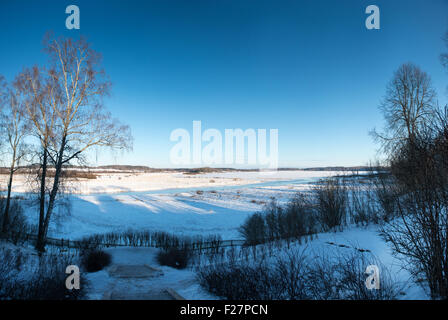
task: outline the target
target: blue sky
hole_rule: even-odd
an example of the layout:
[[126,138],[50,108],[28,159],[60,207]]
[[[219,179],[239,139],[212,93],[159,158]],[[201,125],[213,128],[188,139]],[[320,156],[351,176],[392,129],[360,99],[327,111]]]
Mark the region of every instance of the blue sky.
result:
[[[440,65],[438,57],[445,49],[442,36],[448,29],[448,0],[372,0],[306,1],[264,0],[102,1],[44,1],[0,0],[0,37],[3,41],[0,53],[0,71],[9,81],[25,66],[42,63],[46,60],[41,44],[45,32],[51,30],[57,34],[75,37],[85,34],[96,50],[104,54],[103,66],[113,82],[112,95],[106,101],[109,110],[122,121],[130,125],[135,139],[133,152],[126,154],[103,152],[92,152],[93,164],[133,164],[170,168],[169,153],[174,143],[168,139],[172,130],[182,128],[192,131],[192,120],[201,120],[203,129],[215,128],[223,131],[227,128],[274,128],[279,130],[279,166],[302,167],[336,165],[363,165],[376,157],[376,147],[368,133],[373,127],[381,128],[383,122],[378,107],[386,85],[399,65],[406,62],[414,62],[431,75],[441,103],[447,103],[448,74]],[[81,13],[81,30],[65,29],[65,7],[71,4],[79,5]],[[364,9],[371,4],[377,5],[381,11],[381,30],[366,30]]]

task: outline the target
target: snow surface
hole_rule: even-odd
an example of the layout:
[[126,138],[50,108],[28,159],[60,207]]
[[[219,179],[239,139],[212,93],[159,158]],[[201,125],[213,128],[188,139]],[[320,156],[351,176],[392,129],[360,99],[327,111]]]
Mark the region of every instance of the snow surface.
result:
[[[93,234],[114,231],[124,231],[129,229],[142,230],[165,231],[178,234],[189,235],[219,234],[224,239],[240,239],[238,228],[249,215],[261,209],[272,199],[282,203],[290,199],[297,191],[309,188],[308,182],[319,177],[326,176],[329,172],[319,172],[320,176],[316,172],[300,171],[288,171],[291,175],[289,181],[284,181],[286,172],[278,172],[276,177],[270,176],[271,180],[260,182],[255,179],[257,172],[234,172],[224,173],[230,178],[220,178],[212,176],[217,180],[232,181],[243,175],[242,181],[251,182],[243,186],[233,184],[221,186],[215,185],[202,188],[194,187],[189,187],[192,178],[178,173],[180,179],[186,183],[173,189],[150,191],[138,191],[138,187],[125,192],[90,194],[72,194],[68,196],[71,208],[68,213],[62,208],[56,211],[48,234],[52,237],[74,240]],[[36,207],[30,206],[26,212],[31,222],[36,222],[38,219]],[[86,183],[96,184],[97,180],[90,180]],[[104,187],[109,191],[114,189],[109,187]]]
[[[274,181],[303,180],[339,174],[342,172],[330,171],[306,171],[296,170],[294,171],[279,171],[263,172],[259,171],[243,172],[239,171],[218,173],[198,174],[193,175],[180,172],[138,173],[99,173],[97,179],[79,179],[75,181],[70,181],[66,184],[71,193],[82,194],[94,194],[136,192],[176,189],[217,187],[228,186],[241,186],[249,184],[260,183]],[[20,193],[25,193],[31,190],[30,184],[31,178],[22,174],[16,174],[14,178],[13,192]],[[0,175],[0,186],[6,186],[8,175]]]
[[[168,288],[174,290],[183,297],[190,300],[197,299],[212,300],[217,298],[208,293],[201,287],[197,281],[195,272],[189,269],[180,270],[165,266],[160,266],[156,260],[156,255],[159,249],[151,248],[128,248],[111,248],[106,250],[112,257],[112,264],[108,267],[100,271],[86,274],[88,299],[96,300],[103,299],[113,292],[124,296],[137,297],[153,292],[159,292]],[[130,278],[118,279],[110,275],[109,272],[116,264],[123,265],[148,265],[156,268],[161,271],[161,275],[150,278],[144,278],[138,279]]]
[[[199,284],[193,267],[181,270],[159,265],[155,258],[159,249],[149,248],[134,248],[123,247],[106,249],[113,257],[112,265],[101,271],[93,273],[88,273],[85,277],[88,281],[88,299],[104,299],[108,293],[113,292],[134,297],[152,292],[158,292],[169,287],[186,299],[197,300],[220,299],[205,291]],[[408,300],[430,299],[428,295],[422,288],[411,281],[409,273],[403,269],[400,260],[394,257],[388,247],[380,238],[375,227],[353,227],[341,232],[319,234],[317,238],[307,243],[297,244],[291,244],[291,251],[298,248],[305,249],[307,255],[312,257],[325,255],[332,256],[358,249],[370,250],[373,257],[377,258],[388,270],[393,280],[399,283],[402,289],[402,294],[397,298]],[[118,279],[110,276],[109,271],[115,264],[126,265],[149,265],[161,270],[163,275],[148,279]],[[279,255],[284,254],[289,250],[284,247],[276,252],[272,258],[276,259]],[[338,247],[343,244],[347,247]],[[329,242],[337,244],[332,246]],[[376,263],[377,260],[371,262]]]
[[[124,231],[128,229],[164,231],[181,235],[198,235],[219,234],[224,239],[240,239],[238,228],[247,217],[273,199],[281,203],[287,202],[296,192],[309,189],[309,182],[336,172],[280,171],[275,173],[243,172],[232,172],[201,174],[192,176],[179,173],[133,174],[105,174],[99,179],[82,181],[80,187],[81,193],[68,195],[72,207],[68,213],[61,208],[56,209],[48,236],[73,240],[93,234],[114,231]],[[100,299],[112,284],[116,290],[146,290],[151,286],[155,288],[170,287],[188,299],[204,299],[211,298],[198,286],[193,270],[177,270],[167,267],[161,267],[165,275],[158,280],[154,279],[145,280],[140,283],[111,279],[106,269],[87,276],[91,284],[90,299]],[[403,281],[409,282],[409,274],[402,269],[402,262],[393,257],[389,248],[378,235],[375,227],[363,228],[352,227],[343,232],[320,234],[319,238],[307,244],[315,249],[336,250],[325,242],[333,242],[370,250]],[[146,248],[114,248],[109,250],[115,262],[127,264],[144,263],[156,264],[155,259],[156,249]],[[414,283],[406,291],[405,299],[424,299],[428,296]],[[38,220],[36,207],[30,206],[25,211],[31,223]],[[15,192],[26,190],[19,180],[18,187],[14,188]],[[347,247],[338,250],[349,250]]]

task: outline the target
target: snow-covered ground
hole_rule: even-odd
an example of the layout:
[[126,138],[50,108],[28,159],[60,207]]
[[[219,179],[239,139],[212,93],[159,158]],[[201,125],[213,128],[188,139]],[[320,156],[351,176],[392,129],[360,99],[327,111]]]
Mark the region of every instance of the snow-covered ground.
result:
[[[209,299],[220,299],[204,290],[199,284],[193,267],[182,270],[179,270],[164,266],[160,266],[156,260],[158,249],[150,248],[131,248],[123,247],[107,249],[105,250],[112,255],[112,265],[101,271],[87,274],[85,278],[88,280],[88,299],[110,299],[111,294],[125,298],[142,298],[151,294],[156,294],[167,288],[173,289],[184,298],[194,300]],[[390,249],[380,238],[375,227],[352,227],[342,232],[319,234],[317,238],[305,244],[291,244],[290,250],[303,249],[309,257],[326,255],[331,256],[343,255],[357,249],[369,250],[367,257],[373,257],[377,259],[366,262],[374,264],[381,261],[380,272],[386,272],[382,267],[386,267],[391,279],[401,289],[397,299],[414,300],[429,299],[428,295],[422,288],[411,281],[409,273],[403,269],[401,261],[392,255]],[[115,265],[148,265],[160,270],[159,274],[153,277],[145,279],[133,278],[117,278],[113,276],[111,271]],[[285,253],[289,250],[285,246],[276,252],[272,258],[274,262],[280,255]]]
[[[170,194],[153,194],[145,193],[105,195],[79,195],[70,196],[71,210],[69,216],[64,212],[56,214],[55,223],[51,226],[50,234],[55,237],[74,239],[94,233],[102,233],[110,231],[123,231],[129,229],[144,229],[165,231],[180,234],[219,234],[225,239],[235,239],[240,238],[237,229],[249,215],[260,209],[274,197],[279,201],[286,201],[293,196],[293,190],[283,189],[256,188],[250,188],[186,192]],[[30,210],[30,215],[37,215],[36,210]]]
[[[240,186],[259,183],[276,181],[303,180],[319,177],[335,175],[341,173],[334,171],[309,171],[298,170],[294,171],[283,171],[261,172],[257,171],[245,172],[240,171],[216,173],[198,174],[191,175],[180,172],[140,173],[98,173],[96,179],[79,179],[76,181],[70,181],[66,184],[71,193],[80,194],[86,194],[138,192],[174,189],[199,188],[210,188],[226,186]],[[22,174],[16,174],[14,178],[13,192],[22,193],[29,192],[31,178]],[[0,188],[6,186],[8,175],[0,175]]]
[[[74,240],[88,235],[113,231],[124,231],[129,229],[163,231],[180,235],[198,235],[219,234],[224,239],[240,239],[238,228],[249,215],[259,210],[272,199],[284,204],[298,191],[306,190],[311,182],[323,177],[336,174],[336,172],[282,171],[276,173],[238,172],[213,173],[194,175],[185,175],[181,173],[133,174],[104,174],[98,179],[78,182],[81,193],[68,195],[72,210],[56,210],[49,232],[49,236]],[[160,267],[165,275],[158,280],[148,279],[139,284],[122,281],[118,282],[110,277],[107,270],[88,275],[88,279],[92,285],[90,298],[98,299],[114,285],[117,290],[145,290],[150,286],[159,288],[170,287],[189,299],[205,299],[210,298],[199,286],[191,269],[181,271],[165,267]],[[332,250],[338,249],[326,242],[332,242],[369,250],[405,282],[409,280],[409,274],[402,269],[401,261],[392,257],[390,250],[377,233],[376,227],[362,228],[352,227],[343,232],[323,234],[308,244],[315,249]],[[114,260],[122,264],[131,264],[139,262],[155,265],[156,249],[115,248],[110,250]],[[427,297],[418,286],[412,284],[406,290],[405,299],[423,299]],[[30,222],[37,222],[37,208],[30,206],[25,210]],[[15,188],[16,193],[21,191],[20,183]]]
[[[373,225],[368,227],[352,227],[340,232],[319,234],[318,238],[306,244],[302,244],[302,247],[306,246],[310,248],[312,252],[319,254],[324,253],[331,255],[337,253],[343,253],[346,251],[360,249],[369,250],[371,254],[387,268],[393,280],[398,281],[402,287],[402,291],[403,295],[397,298],[409,300],[429,299],[428,295],[421,287],[417,285],[411,280],[409,272],[404,269],[403,262],[400,258],[393,256],[391,248],[382,240],[378,233],[378,227]],[[339,245],[345,245],[345,247],[339,247]],[[371,264],[376,264],[373,260]],[[333,243],[331,246],[329,243]]]
[[[180,270],[165,266],[160,266],[156,260],[156,255],[159,249],[151,248],[128,248],[115,248],[105,249],[112,257],[112,264],[101,271],[86,274],[85,279],[88,281],[87,286],[87,298],[95,300],[106,299],[113,299],[114,294],[122,298],[142,299],[149,294],[157,294],[168,288],[174,290],[184,298],[193,300],[202,299],[217,299],[205,291],[199,284],[196,278],[196,273],[192,270],[188,269]],[[117,265],[124,266],[150,266],[157,269],[153,277],[145,278],[141,278],[125,277],[127,278],[114,277],[112,271]]]
[[[202,234],[219,234],[224,239],[240,239],[237,229],[249,215],[260,209],[273,198],[282,203],[288,200],[298,191],[309,187],[307,182],[317,178],[335,174],[334,172],[287,171],[270,174],[262,179],[263,173],[251,172],[233,172],[190,176],[181,174],[170,174],[180,181],[176,188],[150,191],[139,191],[138,181],[133,184],[129,190],[113,193],[109,191],[119,188],[111,182],[102,186],[110,192],[100,193],[72,194],[68,196],[71,208],[68,212],[62,209],[56,211],[49,232],[50,236],[54,237],[74,240],[92,234],[113,231],[124,231],[128,229],[166,231],[171,233],[191,235]],[[38,220],[36,207],[29,207],[26,212],[31,222]],[[192,183],[192,179],[215,180],[203,187],[196,183]],[[89,180],[84,183],[93,185],[85,189],[93,190],[98,180]],[[111,175],[110,180],[121,184],[120,176]],[[243,182],[247,185],[237,185]],[[216,181],[222,181],[221,185]]]

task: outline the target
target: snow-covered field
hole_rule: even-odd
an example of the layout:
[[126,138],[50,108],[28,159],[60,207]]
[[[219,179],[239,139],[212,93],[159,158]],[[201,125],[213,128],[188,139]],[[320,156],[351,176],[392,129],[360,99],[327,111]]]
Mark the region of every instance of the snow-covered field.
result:
[[[93,234],[113,231],[140,230],[164,231],[181,235],[198,235],[219,234],[224,239],[240,239],[238,228],[247,216],[259,210],[272,199],[285,204],[297,191],[306,190],[313,181],[326,176],[338,174],[337,172],[281,171],[274,173],[246,172],[233,172],[186,175],[181,173],[103,174],[97,179],[76,182],[77,192],[67,196],[71,207],[68,212],[62,208],[56,211],[49,232],[49,236],[73,240]],[[326,251],[343,250],[327,243],[332,242],[358,248],[368,249],[399,277],[407,285],[403,299],[424,299],[428,296],[417,286],[409,281],[409,274],[402,269],[401,262],[392,256],[390,250],[377,233],[376,226],[367,228],[351,227],[342,232],[323,234],[306,245]],[[151,279],[138,285],[123,281],[118,282],[110,277],[107,270],[88,275],[88,279],[91,283],[90,298],[99,300],[113,286],[119,291],[128,288],[146,290],[147,286],[171,287],[189,299],[206,299],[213,298],[200,288],[191,269],[180,271],[166,267],[161,267],[165,275],[155,282]],[[155,264],[156,249],[115,248],[109,250],[115,261],[125,265],[137,262]],[[37,221],[37,208],[30,205],[25,211],[31,223]],[[26,183],[19,184],[26,179],[18,177],[14,192],[26,192]]]
[[[76,194],[92,194],[136,192],[152,191],[174,189],[199,188],[210,188],[226,186],[240,186],[259,183],[277,181],[300,180],[298,179],[307,180],[319,177],[336,175],[341,173],[334,171],[306,171],[299,170],[295,171],[284,171],[262,172],[257,171],[245,172],[240,171],[228,172],[222,172],[202,174],[185,174],[181,172],[140,173],[136,172],[132,173],[123,172],[107,173],[97,173],[97,179],[80,179],[76,181],[69,181],[67,185],[71,193]],[[22,193],[30,192],[30,177],[22,174],[16,174],[14,178],[13,192]],[[0,189],[5,188],[8,177],[7,175],[0,175]]]
[[[220,299],[205,291],[199,284],[193,267],[181,270],[159,265],[156,259],[158,249],[150,248],[128,248],[124,247],[105,249],[113,257],[113,265],[99,272],[87,274],[86,278],[89,284],[88,293],[88,299],[104,299],[114,292],[130,298],[143,297],[149,293],[157,293],[166,288],[173,289],[183,297],[187,299],[198,300]],[[317,238],[305,244],[292,244],[290,250],[303,249],[309,257],[326,255],[331,256],[350,254],[358,248],[371,251],[368,256],[376,259],[371,261],[367,260],[370,264],[380,261],[382,266],[386,267],[391,280],[401,289],[397,299],[414,300],[429,299],[428,295],[422,288],[411,281],[409,273],[404,269],[400,260],[392,255],[389,247],[379,237],[375,227],[352,227],[342,232],[319,234]],[[125,265],[148,265],[156,267],[161,272],[157,276],[147,279],[118,279],[110,275],[114,264]],[[288,250],[285,246],[272,256],[273,262],[277,259],[278,255],[285,254]],[[381,268],[379,272],[386,272]]]
[[[233,172],[196,175],[192,176],[179,173],[155,174],[145,174],[128,177],[129,183],[122,182],[125,178],[120,174],[105,175],[101,179],[80,181],[88,186],[82,190],[99,191],[98,183],[103,181],[102,188],[108,192],[101,193],[86,192],[68,195],[71,210],[57,210],[50,228],[50,236],[54,237],[74,240],[92,234],[113,231],[124,231],[128,229],[164,231],[180,234],[219,234],[224,239],[236,239],[240,237],[237,229],[247,216],[260,209],[273,198],[280,202],[287,201],[298,191],[308,187],[308,182],[321,177],[337,174],[334,172],[286,171],[272,174],[253,172]],[[37,207],[29,207],[26,211],[31,222],[37,221]],[[131,186],[126,190],[120,186],[127,185]],[[150,190],[158,185],[158,190]],[[113,189],[121,192],[112,193]],[[146,187],[144,181],[148,183]]]

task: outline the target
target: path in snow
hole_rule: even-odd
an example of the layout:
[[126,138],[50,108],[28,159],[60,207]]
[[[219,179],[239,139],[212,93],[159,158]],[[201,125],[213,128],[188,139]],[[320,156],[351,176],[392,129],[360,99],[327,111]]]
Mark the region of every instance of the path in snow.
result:
[[[105,300],[174,300],[182,298],[170,288],[162,288],[159,286],[147,285],[151,283],[142,284],[142,279],[154,279],[156,283],[159,279],[156,279],[164,276],[164,272],[145,264],[141,265],[125,265],[119,264],[111,266],[108,271],[109,275],[116,279],[115,280],[109,290],[110,291],[104,293],[103,298]],[[120,285],[119,282],[123,282]]]
[[187,269],[181,270],[159,265],[156,258],[159,249],[151,248],[138,248],[123,247],[105,249],[112,257],[112,264],[101,271],[85,274],[86,283],[87,299],[100,300],[157,300],[192,299],[215,299],[210,295],[201,288],[196,279],[196,274],[191,270]]

